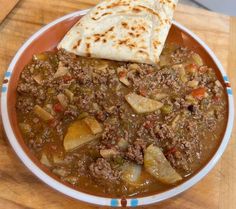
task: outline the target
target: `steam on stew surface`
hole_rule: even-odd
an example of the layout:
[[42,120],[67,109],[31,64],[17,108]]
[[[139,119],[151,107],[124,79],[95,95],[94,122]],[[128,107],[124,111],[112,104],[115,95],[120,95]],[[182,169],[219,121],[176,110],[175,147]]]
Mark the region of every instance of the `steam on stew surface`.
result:
[[35,55],[30,63],[26,66],[21,75],[17,89],[17,111],[18,123],[25,141],[35,156],[57,176],[63,181],[69,183],[79,190],[97,195],[123,196],[144,195],[153,192],[157,193],[172,187],[184,181],[204,165],[213,154],[219,144],[225,128],[227,113],[227,104],[225,92],[213,69],[206,67],[199,55],[185,48],[171,45],[165,47],[158,66],[154,67],[150,65],[85,58],[70,54],[62,50]]

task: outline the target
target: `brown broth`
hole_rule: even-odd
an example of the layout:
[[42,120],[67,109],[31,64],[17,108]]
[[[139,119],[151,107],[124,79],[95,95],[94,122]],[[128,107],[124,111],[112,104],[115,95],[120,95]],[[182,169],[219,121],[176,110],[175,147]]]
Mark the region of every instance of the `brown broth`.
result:
[[[35,156],[63,181],[68,183],[78,190],[95,195],[116,197],[127,196],[142,196],[167,190],[187,180],[197,173],[210,159],[216,151],[224,134],[227,118],[227,102],[225,90],[215,84],[217,78],[213,70],[207,67],[204,75],[200,73],[201,67],[197,67],[196,75],[188,72],[189,64],[197,65],[192,58],[193,52],[188,50],[179,52],[179,46],[167,46],[164,51],[161,58],[161,66],[154,67],[138,63],[139,71],[132,76],[137,80],[128,79],[133,84],[127,87],[118,81],[120,74],[116,72],[118,67],[122,67],[130,72],[132,67],[130,63],[109,61],[77,57],[61,52],[44,53],[38,56],[24,69],[18,85],[17,106],[17,118],[25,141]],[[85,112],[94,117],[101,124],[103,128],[112,123],[112,118],[118,119],[119,127],[114,130],[119,137],[125,137],[125,131],[129,133],[128,143],[131,148],[137,138],[141,138],[147,145],[152,144],[160,147],[175,170],[182,176],[183,180],[170,185],[162,183],[146,172],[142,164],[141,178],[146,179],[149,183],[144,186],[133,186],[119,178],[117,183],[109,182],[105,179],[96,179],[90,172],[90,165],[95,162],[97,158],[101,158],[99,151],[103,145],[107,147],[115,147],[118,143],[118,138],[114,138],[114,144],[107,143],[104,136],[82,145],[71,151],[66,151],[63,145],[63,141],[72,123],[82,119]],[[139,114],[135,113],[130,105],[123,99],[129,92],[133,91],[141,95],[152,99],[155,89],[169,96],[158,100],[166,107],[151,113]],[[191,80],[197,80],[203,86],[205,78],[206,82],[205,87],[208,95],[190,102],[185,97],[194,94],[190,92],[200,87],[189,88],[186,83]],[[113,170],[119,170],[122,174],[122,165],[136,161],[127,157],[127,148],[117,156],[107,160],[110,164]],[[151,138],[151,134],[157,126],[162,128],[162,124],[167,125],[173,133],[164,140],[161,136],[157,136],[161,130],[155,134],[156,139]],[[35,105],[42,107],[53,116],[52,120],[45,121],[36,114],[34,110]],[[73,93],[74,100],[72,103],[66,94],[67,108],[63,107],[56,96],[61,93],[65,94],[65,88]],[[59,62],[64,62],[64,67],[70,70],[61,77],[52,79],[58,68]],[[97,92],[99,97],[100,88],[105,88],[104,92],[106,100],[99,98],[93,98],[84,105],[81,101]],[[81,71],[86,70],[87,75],[91,75],[99,69],[99,75],[108,81],[104,82],[100,79],[91,81],[91,76],[80,77]],[[123,108],[124,114],[120,116],[115,113],[109,113],[109,108],[118,106]],[[179,109],[174,106],[176,99],[183,99],[188,106]],[[100,109],[102,106],[105,120],[100,117],[95,102]],[[178,69],[172,69],[181,64],[186,74],[182,75]],[[189,123],[195,124],[195,131],[185,129]],[[166,80],[174,77],[171,84],[157,78],[161,76]],[[173,128],[173,121],[177,116],[181,117],[177,121],[177,128]],[[206,125],[213,126],[211,130],[205,127]],[[168,119],[173,112],[173,119]],[[109,72],[102,71],[108,67]],[[154,82],[155,88],[152,87],[151,81]],[[67,115],[65,111],[72,111]],[[198,119],[199,114],[203,119]],[[180,155],[178,160],[177,150]],[[179,81],[175,84],[175,78]],[[139,80],[143,82],[136,84]],[[142,133],[137,132],[144,129]],[[117,79],[112,83],[113,78]],[[194,112],[195,107],[199,108]],[[115,94],[119,90],[119,95]],[[203,116],[209,114],[209,117]]]

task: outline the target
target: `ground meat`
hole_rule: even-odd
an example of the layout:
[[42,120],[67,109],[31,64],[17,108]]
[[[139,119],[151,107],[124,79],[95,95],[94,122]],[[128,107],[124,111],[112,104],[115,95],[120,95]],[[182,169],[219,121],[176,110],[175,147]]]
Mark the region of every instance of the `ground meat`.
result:
[[18,98],[16,106],[18,110],[19,110],[23,113],[28,113],[33,110],[34,104],[35,106],[34,100],[30,97],[22,97]]
[[126,153],[126,157],[131,160],[136,162],[138,164],[143,164],[144,156],[144,150],[146,149],[146,145],[147,145],[145,141],[142,139],[137,139],[133,142],[134,143],[130,145],[129,144],[128,149]]
[[208,129],[210,130],[214,130],[216,126],[216,124],[217,122],[215,117],[211,117],[207,116],[209,117],[205,117],[205,119],[204,119]]
[[104,131],[102,135],[102,137],[100,141],[102,143],[99,145],[99,149],[103,149],[116,147],[118,141],[123,135],[121,134],[121,130],[119,128],[119,123],[117,123],[117,120],[113,120],[115,121],[109,121],[109,122],[105,124]]
[[92,176],[98,180],[105,180],[110,182],[114,182],[118,180],[120,177],[120,172],[117,170],[113,170],[110,164],[106,159],[103,158],[99,158],[89,166],[89,171]]
[[193,136],[197,135],[197,126],[196,122],[191,121],[187,121],[185,124],[185,129]]
[[78,173],[80,176],[85,175],[86,177],[88,170],[88,165],[90,161],[92,164],[92,160],[91,156],[89,156],[84,154],[74,153],[74,155],[76,158],[76,160],[78,168]]
[[167,125],[165,124],[159,124],[155,127],[154,131],[157,137],[161,139],[161,140],[165,140],[167,138],[173,138],[174,136],[173,130]]
[[178,90],[181,88],[181,83],[179,79],[179,72],[177,70],[169,68],[170,67],[165,67],[158,71],[156,75],[159,86],[165,86],[173,89]]
[[195,104],[193,105],[189,105],[187,108],[191,113],[194,119],[200,119],[202,116],[202,112],[200,110],[200,106]]
[[186,48],[182,47],[178,48],[171,54],[171,60],[174,64],[178,64],[183,62],[192,55],[193,52],[192,52]]
[[71,120],[76,119],[79,115],[80,112],[79,111],[77,107],[72,105],[69,105],[65,111],[64,114],[65,116],[70,117]]
[[62,125],[62,121],[61,121],[57,123],[56,128],[57,129],[55,129],[59,137],[59,139],[61,139],[62,141],[63,137],[63,133],[64,129]]
[[174,168],[181,170],[184,170],[186,172],[190,172],[190,167],[186,159],[185,160],[185,156],[179,151],[174,151],[176,152],[168,153],[165,155],[168,160]]

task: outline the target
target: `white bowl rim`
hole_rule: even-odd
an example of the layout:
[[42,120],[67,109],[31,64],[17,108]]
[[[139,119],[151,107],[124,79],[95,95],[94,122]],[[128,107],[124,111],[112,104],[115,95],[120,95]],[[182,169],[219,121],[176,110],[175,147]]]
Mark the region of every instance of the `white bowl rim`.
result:
[[[78,200],[98,205],[107,206],[115,206],[119,207],[123,205],[121,205],[121,198],[109,198],[92,195],[78,191],[69,187],[49,176],[34,163],[24,151],[21,146],[17,140],[11,127],[8,113],[7,96],[8,88],[8,83],[2,85],[1,104],[1,111],[3,123],[4,128],[8,139],[12,147],[18,156],[28,169],[36,175],[40,179],[45,183],[56,190],[66,195]],[[146,205],[159,202],[168,199],[177,195],[185,191],[191,187],[203,178],[215,165],[220,158],[224,151],[230,139],[231,134],[233,126],[234,114],[234,110],[232,90],[230,87],[227,87],[228,105],[228,118],[226,130],[224,136],[220,145],[218,149],[210,161],[196,174],[188,180],[172,189],[166,191],[161,193],[144,197],[131,198],[127,198],[127,206],[137,206]],[[15,65],[23,52],[31,43],[35,39],[51,27],[65,20],[86,14],[90,10],[84,10],[80,11],[77,11],[64,16],[50,23],[43,27],[30,37],[21,47],[16,54],[11,62],[7,71],[4,78],[9,78],[13,70]],[[218,67],[225,82],[229,83],[227,76],[224,70],[222,65],[216,56],[213,52],[201,39],[188,29],[179,23],[173,20],[173,24],[188,34],[193,38],[207,51],[214,61]]]

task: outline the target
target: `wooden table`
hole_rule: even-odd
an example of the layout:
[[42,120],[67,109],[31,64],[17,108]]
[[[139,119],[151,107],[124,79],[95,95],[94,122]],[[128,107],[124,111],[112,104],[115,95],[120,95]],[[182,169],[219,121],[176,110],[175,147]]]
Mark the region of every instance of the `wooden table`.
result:
[[[95,207],[66,197],[50,188],[40,181],[27,169],[23,165],[13,152],[7,141],[1,126],[0,127],[0,208],[15,209],[31,208],[38,209],[50,209],[54,208],[59,209],[64,208],[68,209],[81,208],[87,209]],[[0,25],[0,76],[2,81],[3,75],[17,50],[23,43],[26,39],[44,25],[59,17],[74,11],[92,7],[98,0],[21,0],[17,5]],[[234,127],[233,134],[229,145],[221,160],[213,170],[199,183],[184,193],[172,199],[155,206],[150,206],[147,208],[172,209],[236,209],[236,145],[235,141],[236,133],[236,127]],[[212,48],[223,64],[231,80],[234,92],[236,92],[236,63],[236,19],[234,18],[190,7],[179,5],[175,14],[175,19],[192,30],[198,35]]]

